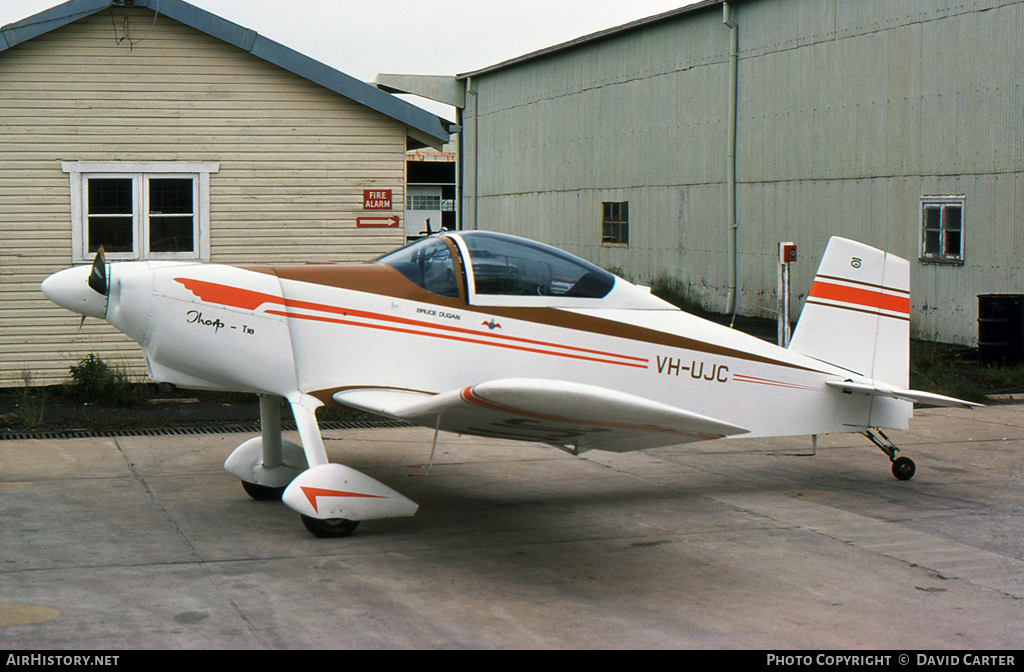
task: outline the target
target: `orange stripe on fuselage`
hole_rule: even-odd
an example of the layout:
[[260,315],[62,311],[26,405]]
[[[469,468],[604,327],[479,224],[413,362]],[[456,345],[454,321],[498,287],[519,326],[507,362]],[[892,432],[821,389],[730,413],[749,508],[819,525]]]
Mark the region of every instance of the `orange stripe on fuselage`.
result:
[[175,278],[175,280],[203,301],[246,310],[255,310],[265,303],[283,304],[282,297],[241,288],[189,278]]
[[896,296],[880,291],[830,283],[815,279],[809,294],[810,297],[846,303],[874,309],[909,315],[910,311],[910,299],[906,296]]
[[[268,303],[285,307],[289,311],[267,310],[266,313],[296,319],[301,319],[377,329],[466,342],[563,357],[647,369],[649,360],[644,358],[499,334],[482,333],[469,329],[432,323],[365,311],[285,298],[278,296],[201,280],[185,278],[176,278],[185,288],[204,301],[241,309],[254,311],[261,306]],[[306,310],[348,317],[374,320],[424,329],[429,329],[448,333],[440,334],[298,313],[293,310]],[[526,345],[562,350],[567,352],[558,352],[530,347]],[[461,337],[447,334],[463,334],[472,338]]]
[[[479,340],[490,335],[480,333],[477,338],[473,338],[418,330],[405,327],[373,324],[323,316],[292,313],[275,310],[267,310],[268,314],[287,317],[291,319],[298,319],[402,333],[440,339],[449,340],[501,348],[601,363],[647,369],[647,364],[627,362],[569,353],[484,340]],[[574,349],[569,346],[562,346],[551,344],[541,344],[551,348]],[[423,324],[422,326],[435,329],[442,329],[432,324]],[[611,357],[616,355],[606,355]]]
[[796,389],[814,391],[818,391],[820,388],[770,379],[741,374],[734,374],[732,379],[738,382],[751,383],[756,384],[782,387],[792,389]]

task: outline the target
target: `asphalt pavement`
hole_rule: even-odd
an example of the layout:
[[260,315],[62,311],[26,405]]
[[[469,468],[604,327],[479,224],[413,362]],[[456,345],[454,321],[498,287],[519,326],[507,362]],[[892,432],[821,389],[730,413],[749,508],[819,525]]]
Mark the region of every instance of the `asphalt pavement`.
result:
[[330,459],[366,472],[421,504],[416,517],[364,522],[348,539],[318,539],[307,533],[296,514],[278,502],[253,502],[221,464],[247,436],[237,434],[0,441],[0,650],[283,649],[673,649],[1014,650],[1024,646],[1024,405],[999,405],[973,410],[919,409],[908,431],[889,435],[918,464],[914,480],[901,483],[890,474],[888,458],[860,435],[809,437],[728,440],[624,454],[590,452],[576,457],[546,446],[443,434],[428,470],[432,431],[414,428],[325,431]]

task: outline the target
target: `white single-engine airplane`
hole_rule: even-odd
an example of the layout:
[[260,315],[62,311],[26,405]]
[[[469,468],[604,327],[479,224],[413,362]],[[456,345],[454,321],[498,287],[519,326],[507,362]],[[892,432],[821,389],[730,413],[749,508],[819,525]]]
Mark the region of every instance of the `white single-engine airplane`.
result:
[[[630,451],[741,435],[751,437],[862,432],[888,455],[896,478],[911,479],[916,468],[879,429],[907,427],[914,402],[969,407],[968,402],[908,389],[910,296],[908,261],[841,237],[830,240],[789,347],[783,348],[691,315],[588,262],[548,246],[512,236],[474,230],[426,238],[366,265],[236,266],[182,262],[106,262],[100,249],[93,264],[57,272],[42,283],[42,291],[54,302],[81,315],[103,318],[141,345],[151,380],[186,388],[242,391],[261,394],[261,436],[243,442],[224,463],[254,499],[281,498],[316,536],[347,536],[361,520],[414,515],[417,505],[385,485],[349,467],[329,463],[314,412],[324,404],[339,404],[446,431],[551,444],[575,453],[586,450]],[[281,399],[288,400],[295,418],[301,446],[281,439]]]

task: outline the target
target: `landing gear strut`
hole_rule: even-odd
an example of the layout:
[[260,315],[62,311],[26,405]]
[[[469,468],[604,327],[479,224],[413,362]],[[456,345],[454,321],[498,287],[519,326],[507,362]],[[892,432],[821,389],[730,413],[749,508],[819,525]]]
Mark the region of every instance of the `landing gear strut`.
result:
[[369,476],[346,466],[329,462],[314,411],[322,404],[314,397],[296,392],[285,398],[290,404],[302,445],[283,440],[281,434],[281,397],[266,395],[260,396],[261,435],[248,440],[234,450],[225,463],[226,470],[240,479],[245,490],[252,498],[259,500],[279,499],[290,508],[300,514],[304,525],[314,536],[335,538],[349,536],[361,521],[414,515],[418,507],[415,503]]
[[281,432],[281,397],[260,394],[260,413],[261,435],[245,442],[238,447],[225,462],[225,470],[239,478],[246,493],[257,501],[279,500],[288,484],[298,475],[307,469],[306,458],[302,446],[283,440]]
[[899,452],[899,448],[878,428],[878,436],[869,430],[862,433],[883,452],[888,456],[892,464],[892,472],[895,477],[902,481],[908,481],[916,474],[916,466],[913,460],[907,457],[896,457],[896,453]]

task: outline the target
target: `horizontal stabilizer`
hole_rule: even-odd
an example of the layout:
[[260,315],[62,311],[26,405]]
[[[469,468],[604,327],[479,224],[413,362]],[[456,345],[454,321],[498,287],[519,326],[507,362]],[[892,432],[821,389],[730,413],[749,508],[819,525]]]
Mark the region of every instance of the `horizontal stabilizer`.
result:
[[459,433],[540,442],[582,450],[597,449],[621,452],[713,439],[748,432],[745,428],[629,394],[595,386],[545,379],[504,379],[429,396],[396,393],[390,390],[346,390],[333,396],[337,402],[380,412],[421,425]]
[[915,390],[898,389],[882,385],[866,383],[855,383],[848,381],[829,381],[825,385],[846,392],[888,397],[910,401],[927,405],[966,408],[979,407],[983,405],[938,394]]

